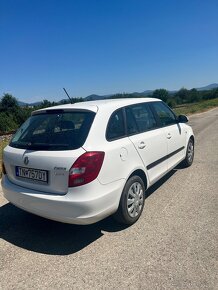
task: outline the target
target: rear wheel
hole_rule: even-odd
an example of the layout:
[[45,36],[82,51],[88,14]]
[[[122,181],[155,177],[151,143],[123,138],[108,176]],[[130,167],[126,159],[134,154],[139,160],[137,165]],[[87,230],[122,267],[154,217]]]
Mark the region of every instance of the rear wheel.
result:
[[194,140],[191,138],[190,138],[188,143],[186,152],[186,156],[182,163],[182,164],[184,167],[188,167],[192,165],[194,157]]
[[145,188],[143,180],[138,176],[133,176],[129,178],[129,179],[126,183],[121,196],[119,207],[117,211],[114,216],[114,217],[117,221],[121,223],[130,225],[136,222],[139,218],[143,210],[145,197]]

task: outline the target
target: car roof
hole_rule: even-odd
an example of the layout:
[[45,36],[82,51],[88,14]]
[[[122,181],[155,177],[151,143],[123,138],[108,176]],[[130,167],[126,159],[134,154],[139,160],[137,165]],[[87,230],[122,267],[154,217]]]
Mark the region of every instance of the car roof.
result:
[[121,107],[122,107],[134,104],[148,102],[161,101],[160,99],[152,98],[124,98],[120,99],[109,99],[90,101],[80,102],[72,104],[67,104],[44,108],[33,112],[40,112],[46,110],[53,110],[62,109],[66,110],[71,109],[76,109],[89,110],[95,112],[96,112],[100,109],[101,110],[107,109],[105,110],[115,110]]

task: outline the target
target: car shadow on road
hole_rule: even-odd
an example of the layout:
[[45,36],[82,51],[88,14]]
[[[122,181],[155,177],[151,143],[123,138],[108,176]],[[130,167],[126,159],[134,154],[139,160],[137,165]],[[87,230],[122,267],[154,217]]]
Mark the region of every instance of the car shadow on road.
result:
[[102,231],[107,231],[115,232],[124,230],[127,226],[120,225],[114,221],[111,217],[105,219],[95,224],[81,226],[61,223],[45,219],[35,215],[26,212],[9,203],[8,203],[0,207],[0,238],[16,246],[30,251],[53,255],[67,255],[75,253],[79,251],[100,238],[104,235]]
[[[26,212],[17,208],[11,204],[8,203],[0,207],[0,238],[16,246],[30,251],[52,255],[67,255],[75,253],[81,250],[90,244],[102,237],[105,234],[102,232],[116,232],[124,230],[128,228],[128,226],[121,225],[115,222],[112,217],[107,218],[95,224],[83,226],[65,224],[45,219]],[[160,187],[164,183],[175,174],[178,169],[176,168],[170,172],[159,181],[147,190],[147,198]]]

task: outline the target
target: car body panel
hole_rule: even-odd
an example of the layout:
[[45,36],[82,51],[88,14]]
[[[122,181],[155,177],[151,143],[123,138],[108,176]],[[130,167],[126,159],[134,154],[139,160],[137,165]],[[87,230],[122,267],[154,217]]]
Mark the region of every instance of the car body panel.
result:
[[123,180],[118,181],[105,185],[101,185],[97,179],[89,184],[70,189],[66,195],[54,195],[48,194],[23,187],[13,184],[8,178],[6,174],[2,180],[2,184],[5,198],[13,204],[18,207],[29,212],[46,218],[65,223],[82,224],[89,224],[94,223],[116,212],[119,203],[120,193],[125,183]]
[[[115,110],[139,103],[148,102],[160,102],[160,100],[151,98],[141,98],[137,99],[105,100],[79,103],[71,105],[65,105],[48,108],[36,111],[42,113],[47,110],[55,110],[59,109],[70,110],[89,110],[95,112],[96,114],[87,137],[83,145],[78,149],[73,150],[53,151],[29,150],[13,148],[10,146],[5,147],[3,159],[7,174],[2,179],[2,186],[5,198],[17,206],[25,210],[44,217],[58,221],[77,224],[87,224],[95,222],[114,213],[118,208],[122,192],[128,178],[135,172],[139,170],[143,172],[146,179],[146,189],[150,186],[185,158],[186,149],[189,138],[194,135],[191,127],[183,123],[178,123],[173,125],[155,129],[131,136],[127,135],[116,140],[111,141],[106,139],[106,133],[109,120]],[[105,155],[102,166],[97,178],[93,181],[87,184],[72,188],[68,187],[69,170],[78,157],[84,153],[91,151],[104,151]],[[25,156],[29,158],[28,167],[37,169],[48,170],[49,174],[49,181],[47,185],[16,177],[15,172],[15,166],[25,166],[24,161]],[[183,147],[185,147],[171,156],[168,155]],[[141,142],[144,142],[144,147],[139,149]],[[169,134],[171,134],[171,138],[168,138]]]
[[145,169],[146,169],[149,180],[149,183],[153,183],[153,181],[157,179],[162,174],[167,171],[168,167],[167,166],[167,160],[161,162],[155,166],[152,166],[152,164],[163,157],[167,155],[167,143],[165,135],[162,129],[155,129],[157,130],[153,130],[146,132],[134,135],[129,137],[132,142],[134,145],[136,150],[141,158],[141,159],[144,164]]
[[130,169],[139,167],[145,169],[143,163],[141,159],[138,155],[132,143],[128,137],[126,137],[121,139],[106,143],[104,147],[105,152],[106,152],[104,161],[105,165],[101,170],[98,177],[99,181],[103,184],[106,184],[117,180],[122,179],[126,180],[130,172]]
[[168,154],[168,156],[171,156],[167,159],[168,165],[168,169],[183,159],[184,159],[186,151],[185,148],[186,141],[187,135],[185,132],[184,124],[178,124],[171,125],[164,128],[164,131],[167,142]]
[[[58,156],[56,151],[37,151],[21,149],[14,148],[7,146],[4,151],[4,163],[8,176],[9,180],[15,184],[31,189],[46,192],[57,194],[65,194],[68,190],[68,185],[69,171],[71,167],[77,158],[85,152],[84,148],[80,148],[76,150],[58,151]],[[48,183],[44,183],[21,177],[17,177],[15,173],[15,166],[44,170],[48,171]],[[29,161],[26,166],[24,161],[27,156]]]

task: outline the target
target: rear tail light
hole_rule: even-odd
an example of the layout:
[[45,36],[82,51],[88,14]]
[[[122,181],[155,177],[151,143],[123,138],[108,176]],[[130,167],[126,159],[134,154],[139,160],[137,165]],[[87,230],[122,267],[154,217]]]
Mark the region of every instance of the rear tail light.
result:
[[2,172],[5,176],[6,173],[6,171],[3,161],[2,163]]
[[103,163],[105,152],[96,151],[94,152],[87,152],[80,156],[74,163],[71,168],[69,172],[69,181],[68,186],[70,187],[74,187],[82,185],[89,183],[95,179],[96,179],[99,173]]

